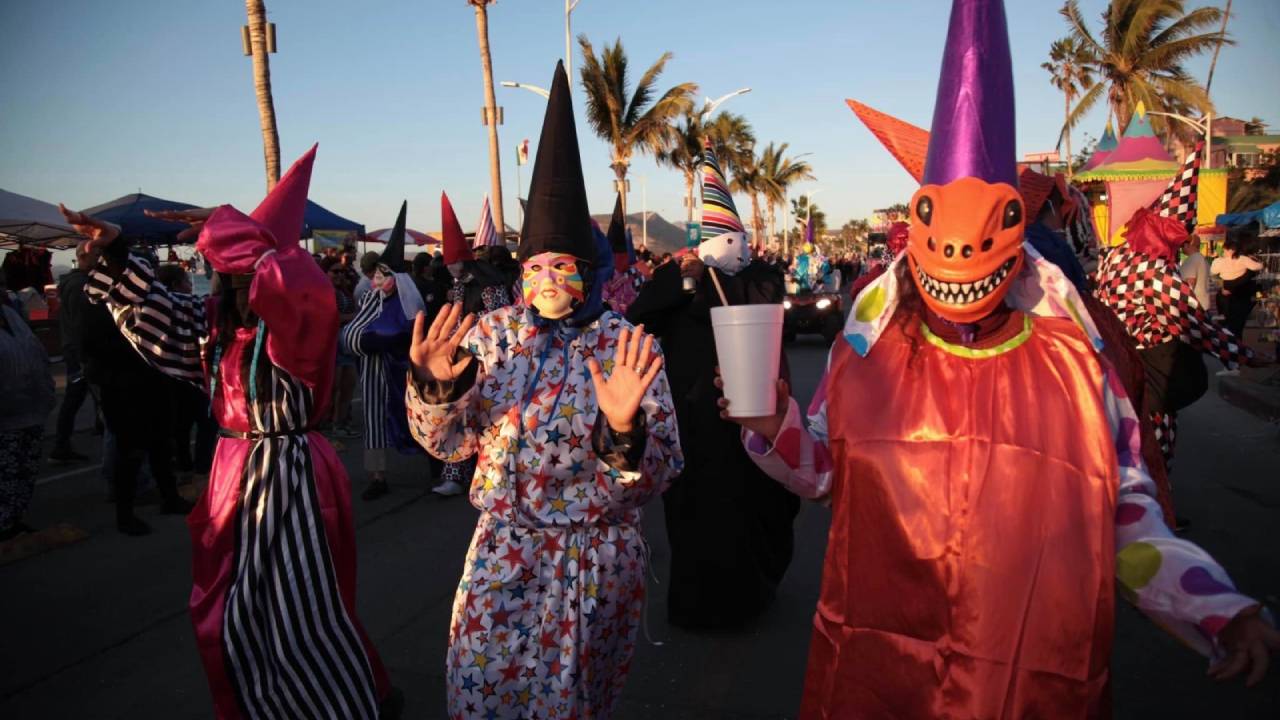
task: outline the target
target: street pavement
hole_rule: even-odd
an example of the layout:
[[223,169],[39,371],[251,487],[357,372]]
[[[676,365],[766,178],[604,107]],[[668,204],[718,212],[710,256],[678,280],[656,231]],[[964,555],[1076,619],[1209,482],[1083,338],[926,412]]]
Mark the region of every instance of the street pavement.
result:
[[[189,587],[189,540],[182,518],[158,515],[154,505],[140,511],[156,532],[140,540],[117,535],[95,460],[82,468],[46,467],[27,521],[41,527],[65,522],[87,531],[89,538],[0,566],[0,717],[9,720],[81,718],[210,718],[211,708],[185,608]],[[648,507],[644,524],[654,558],[646,625],[616,717],[622,720],[733,718],[752,720],[794,717],[802,690],[811,616],[818,592],[829,512],[807,503],[796,522],[796,555],[773,608],[746,633],[692,634],[667,625],[664,600],[669,551],[664,537],[660,502]],[[462,497],[441,500],[427,493],[426,462],[416,458],[395,458],[392,468],[393,493],[373,503],[354,500],[359,548],[359,614],[406,699],[405,718],[444,718],[443,665],[451,600],[477,514]],[[1175,487],[1179,513],[1194,520],[1190,537],[1223,561],[1242,589],[1278,607],[1280,581],[1280,430],[1230,405],[1212,392],[1181,416]],[[1120,601],[1113,667],[1114,708],[1117,718],[1280,718],[1280,666],[1258,688],[1216,683],[1205,677],[1206,662]],[[807,402],[824,366],[826,347],[809,335],[788,349],[798,397]],[[358,438],[341,451],[358,496],[363,487]],[[99,440],[86,432],[76,437],[83,452]]]

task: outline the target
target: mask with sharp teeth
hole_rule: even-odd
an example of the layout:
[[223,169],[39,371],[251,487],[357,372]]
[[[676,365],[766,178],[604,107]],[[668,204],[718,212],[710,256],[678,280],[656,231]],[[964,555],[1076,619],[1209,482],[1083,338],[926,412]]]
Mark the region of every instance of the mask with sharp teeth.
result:
[[990,314],[999,306],[1023,263],[1024,220],[1021,196],[1015,188],[1003,182],[992,183],[973,177],[962,177],[942,185],[925,185],[916,192],[911,201],[911,223],[907,251],[907,259],[913,280],[927,306],[940,317],[955,323],[974,323]]

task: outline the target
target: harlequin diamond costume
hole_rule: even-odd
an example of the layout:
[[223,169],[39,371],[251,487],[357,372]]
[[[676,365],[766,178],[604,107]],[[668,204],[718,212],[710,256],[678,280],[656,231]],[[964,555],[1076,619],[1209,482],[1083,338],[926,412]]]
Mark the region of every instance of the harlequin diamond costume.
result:
[[631,303],[634,302],[646,280],[642,273],[635,267],[636,257],[623,211],[621,194],[616,197],[613,213],[607,233],[613,264],[613,277],[606,282],[604,289],[604,300],[612,310],[625,315]]
[[1177,412],[1195,401],[1207,388],[1207,375],[1199,353],[1214,357],[1233,370],[1253,355],[1231,331],[1217,324],[1199,304],[1191,287],[1181,278],[1176,261],[1179,251],[1195,226],[1196,196],[1201,147],[1192,151],[1164,194],[1156,201],[1156,210],[1139,209],[1126,225],[1125,244],[1105,251],[1097,267],[1095,297],[1115,312],[1138,347],[1146,370],[1145,412],[1151,417],[1167,469],[1171,469],[1176,437]]
[[1017,189],[1013,134],[1012,78],[1003,7],[994,0],[954,0],[923,186],[912,197],[909,246],[884,275],[861,292],[810,408],[807,429],[793,400],[775,438],[745,435],[759,465],[798,494],[831,502],[832,521],[801,710],[802,718],[956,717],[1075,718],[1109,715],[1108,676],[1114,617],[1114,581],[1145,612],[1202,652],[1215,652],[1219,630],[1256,602],[1236,592],[1224,571],[1197,546],[1173,537],[1161,517],[1155,488],[1141,461],[1135,412],[1098,348],[1102,343],[1072,284],[1023,241],[1024,213]]
[[[385,670],[355,616],[356,554],[347,473],[325,436],[311,429],[329,406],[339,319],[333,289],[311,256],[298,245],[315,147],[296,162],[250,216],[223,205],[208,218],[196,246],[222,279],[222,296],[209,301],[167,291],[156,279],[151,263],[117,243],[108,249],[85,290],[91,299],[108,304],[124,337],[158,370],[208,389],[221,435],[206,490],[188,518],[193,546],[193,585],[190,612],[218,718],[375,718],[389,687]],[[237,294],[247,287],[247,302]]]
[[667,585],[668,618],[672,624],[695,629],[736,628],[750,621],[770,605],[793,555],[793,520],[799,509],[799,499],[751,463],[742,446],[737,427],[721,418],[716,404],[719,394],[714,385],[717,354],[711,323],[711,309],[723,304],[709,273],[714,272],[730,304],[777,304],[784,296],[782,275],[763,261],[752,262],[746,232],[711,147],[704,150],[702,191],[704,240],[696,250],[707,268],[693,293],[683,292],[679,263],[669,263],[657,269],[627,313],[630,321],[643,324],[663,342],[685,457],[685,470],[663,495],[664,516],[671,550],[670,579]]
[[[640,526],[640,507],[664,490],[683,465],[670,391],[663,373],[647,388],[631,432],[615,433],[600,410],[587,360],[595,356],[611,374],[617,337],[629,325],[619,314],[602,310],[601,283],[612,269],[607,250],[601,253],[592,234],[564,65],[558,63],[536,158],[519,254],[524,273],[525,307],[506,307],[480,317],[459,350],[473,356],[466,375],[451,383],[411,383],[407,399],[414,436],[433,456],[449,461],[479,458],[469,497],[481,513],[455,597],[446,663],[446,694],[450,718],[608,718],[625,681],[643,611],[647,552]],[[555,313],[543,302],[549,297],[559,304]]]
[[360,359],[361,390],[365,414],[364,433],[365,448],[364,461],[365,470],[376,475],[375,486],[380,482],[386,488],[382,475],[387,468],[386,451],[389,447],[404,453],[421,453],[409,432],[403,403],[405,374],[408,369],[408,355],[414,320],[418,312],[425,311],[425,303],[404,259],[407,205],[406,201],[401,208],[391,235],[375,269],[372,291],[365,294],[356,316],[341,330],[341,342],[344,349]]

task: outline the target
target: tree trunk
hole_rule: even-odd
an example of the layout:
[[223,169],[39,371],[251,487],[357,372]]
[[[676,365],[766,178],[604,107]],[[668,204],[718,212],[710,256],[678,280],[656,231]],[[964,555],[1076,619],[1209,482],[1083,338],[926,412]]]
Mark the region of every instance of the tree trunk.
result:
[[1072,98],[1070,93],[1064,93],[1065,100],[1064,111],[1064,126],[1066,149],[1066,177],[1069,181],[1073,175],[1073,157],[1071,149],[1071,128],[1069,123],[1070,119],[1070,111]]
[[272,190],[280,178],[280,160],[279,139],[270,82],[269,58],[266,43],[267,24],[264,0],[246,0],[246,6],[251,45],[251,51],[255,90],[262,132],[268,192]]
[[615,173],[616,184],[615,189],[620,195],[624,219],[627,213],[627,207],[626,176],[628,169],[629,161],[615,158],[611,166]]
[[[1227,0],[1226,7],[1223,14],[1222,24],[1220,30],[1218,43],[1216,44],[1208,72],[1205,87],[1206,95],[1208,95],[1211,87],[1217,60],[1220,52],[1231,10],[1232,0]],[[1207,139],[1206,142],[1211,142]]]
[[775,234],[776,234],[776,203],[771,201],[767,203],[768,209],[768,236],[767,241],[765,244],[766,248],[771,245]]
[[753,245],[760,243],[763,231],[763,218],[760,211],[758,194],[753,191],[750,195],[752,210],[752,221]]
[[498,114],[495,95],[488,33],[487,12],[487,4],[494,0],[468,0],[475,8],[477,33],[482,65],[488,135],[491,184],[491,211],[495,225],[500,237],[505,238],[505,222],[503,212],[503,202],[500,161],[500,150],[498,134]]
[[686,189],[687,225],[693,222],[694,198],[694,188],[695,180],[693,171],[686,170],[684,173]]

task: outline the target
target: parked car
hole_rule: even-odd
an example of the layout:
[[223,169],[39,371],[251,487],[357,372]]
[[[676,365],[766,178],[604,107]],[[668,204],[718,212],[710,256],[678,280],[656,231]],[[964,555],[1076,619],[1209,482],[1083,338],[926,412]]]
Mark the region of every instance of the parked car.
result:
[[789,294],[784,298],[784,323],[783,334],[785,342],[793,342],[800,333],[821,334],[827,343],[832,343],[839,336],[844,324],[841,295],[833,292],[801,292]]

